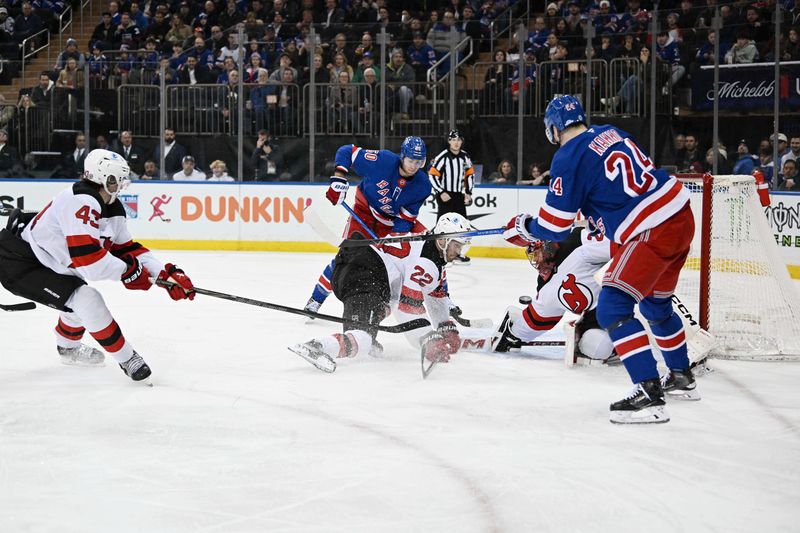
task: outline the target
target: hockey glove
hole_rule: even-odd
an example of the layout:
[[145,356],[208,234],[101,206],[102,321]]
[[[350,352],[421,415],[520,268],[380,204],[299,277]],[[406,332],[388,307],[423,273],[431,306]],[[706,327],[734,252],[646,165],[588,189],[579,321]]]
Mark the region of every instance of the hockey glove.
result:
[[335,206],[340,204],[345,200],[349,185],[347,179],[336,176],[331,176],[329,188],[326,193],[327,199]]
[[457,352],[461,345],[461,341],[459,333],[455,323],[452,321],[447,321],[440,324],[437,330],[449,347],[449,353],[453,354]]
[[192,282],[188,276],[184,272],[184,271],[173,264],[167,263],[159,275],[158,279],[162,281],[170,281],[176,284],[165,288],[172,299],[175,300],[188,299],[193,300],[195,296],[194,287]]
[[422,337],[421,342],[422,349],[425,359],[431,362],[448,362],[450,359],[450,347],[441,334],[437,331],[433,331]]
[[121,280],[126,288],[130,290],[147,290],[152,286],[151,275],[147,269],[143,267],[136,257],[128,254],[124,259],[128,266],[121,278]]
[[533,217],[528,214],[520,214],[509,221],[503,234],[503,238],[510,243],[517,246],[526,247],[537,240],[527,229],[527,224]]

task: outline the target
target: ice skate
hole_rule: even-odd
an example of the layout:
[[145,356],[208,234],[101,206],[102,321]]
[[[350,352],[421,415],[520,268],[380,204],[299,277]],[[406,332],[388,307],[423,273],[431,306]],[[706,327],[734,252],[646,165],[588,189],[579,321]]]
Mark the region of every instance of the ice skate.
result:
[[132,357],[123,363],[118,363],[123,372],[134,381],[142,381],[147,379],[151,375],[151,371],[149,367],[141,357],[134,351]]
[[57,346],[57,350],[62,364],[78,366],[104,366],[105,355],[102,351],[84,344],[80,344],[79,346],[70,348]]
[[298,355],[310,363],[318,369],[328,373],[334,372],[336,368],[336,362],[327,354],[322,350],[322,346],[317,340],[313,340],[288,347],[290,351]]
[[[318,313],[319,310],[323,302],[320,302],[311,297],[304,306],[303,310],[307,312]],[[315,319],[314,317],[308,317],[305,323],[309,323]]]
[[661,386],[665,394],[666,398],[670,399],[694,401],[702,399],[696,389],[696,382],[691,369],[681,370],[670,369],[669,372],[661,377]]
[[627,397],[610,405],[610,422],[620,424],[637,424],[664,423],[670,420],[665,408],[664,394],[659,379],[655,378],[637,384]]

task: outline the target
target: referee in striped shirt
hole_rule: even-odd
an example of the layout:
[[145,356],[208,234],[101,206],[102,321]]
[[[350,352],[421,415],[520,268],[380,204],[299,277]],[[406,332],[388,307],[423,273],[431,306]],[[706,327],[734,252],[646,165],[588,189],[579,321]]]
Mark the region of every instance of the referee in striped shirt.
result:
[[[429,176],[433,191],[436,197],[438,209],[437,221],[443,214],[453,212],[458,213],[466,217],[466,206],[471,205],[474,182],[474,171],[472,162],[467,153],[461,149],[463,142],[463,137],[458,130],[451,130],[448,135],[448,149],[444,150],[433,159],[429,171]],[[459,260],[463,263],[468,263],[470,258],[461,256]]]

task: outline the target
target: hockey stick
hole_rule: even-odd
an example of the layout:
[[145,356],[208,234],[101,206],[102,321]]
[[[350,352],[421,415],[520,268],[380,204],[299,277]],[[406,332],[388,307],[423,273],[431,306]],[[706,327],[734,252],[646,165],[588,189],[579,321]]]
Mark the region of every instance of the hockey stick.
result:
[[482,329],[490,329],[494,327],[494,325],[491,319],[471,319],[463,318],[460,312],[457,311],[457,308],[452,308],[450,311],[450,315],[456,322],[462,326],[466,327],[470,327]]
[[36,309],[36,304],[33,302],[22,302],[24,303],[12,304],[0,304],[0,310],[11,312],[30,310]]
[[439,360],[432,361],[426,367],[426,360],[424,351],[424,347],[421,351],[421,367],[423,379],[426,379],[432,371],[434,367],[438,364]]
[[[428,326],[430,326],[430,322],[426,319],[417,319],[391,326],[385,326],[360,322],[355,322],[331,315],[321,314],[281,305],[233,295],[195,287],[194,292],[199,294],[255,306],[271,309],[288,313],[320,319],[343,324],[347,323],[357,327],[367,329],[371,328],[390,333],[401,333]],[[156,280],[155,283],[159,286],[166,288],[178,286],[176,283],[162,280]]]
[[426,241],[438,239],[445,239],[459,237],[472,237],[502,234],[506,228],[493,228],[495,229],[476,230],[460,232],[443,233],[437,234],[429,233],[398,236],[367,240],[361,239],[346,239],[341,242],[340,247],[351,247],[356,246],[379,245],[389,243],[396,243],[420,241]]
[[355,212],[346,202],[342,202],[341,206],[342,205],[348,213],[352,216],[354,220],[364,228],[374,240],[379,240],[376,234],[371,230],[366,225]]

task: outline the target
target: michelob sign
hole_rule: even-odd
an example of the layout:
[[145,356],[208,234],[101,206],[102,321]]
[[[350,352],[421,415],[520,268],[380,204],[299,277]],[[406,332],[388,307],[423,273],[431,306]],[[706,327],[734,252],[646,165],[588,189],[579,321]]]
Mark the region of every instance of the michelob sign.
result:
[[[773,64],[764,63],[757,65],[736,65],[736,68],[721,67],[719,74],[719,109],[729,109],[772,110],[774,105],[774,93],[776,89]],[[800,64],[781,65],[778,88],[781,110],[800,109]],[[692,78],[692,110],[712,110],[714,103],[713,69],[704,67]]]

